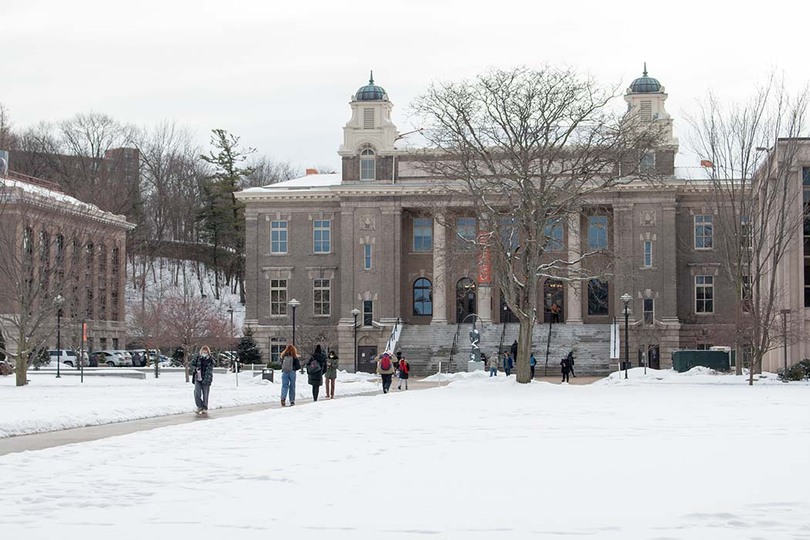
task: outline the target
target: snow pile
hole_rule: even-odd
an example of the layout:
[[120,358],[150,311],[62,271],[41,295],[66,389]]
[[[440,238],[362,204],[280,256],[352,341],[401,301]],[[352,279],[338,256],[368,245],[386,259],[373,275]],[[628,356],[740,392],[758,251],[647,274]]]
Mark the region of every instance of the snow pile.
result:
[[[427,377],[423,380],[430,382],[447,382],[462,381],[472,379],[490,378],[489,371],[480,371],[466,372],[459,372],[450,374],[446,373],[438,373]],[[500,377],[505,379],[504,374],[499,372]]]
[[[742,375],[736,375],[732,372],[719,372],[710,368],[697,366],[684,373],[679,373],[671,369],[665,370],[646,369],[646,375],[643,367],[636,367],[628,370],[628,378],[625,380],[625,371],[613,372],[607,377],[593,384],[599,385],[627,385],[662,384],[735,385],[749,385],[749,376],[747,371]],[[784,384],[775,373],[765,372],[754,376],[754,385]],[[791,382],[792,385],[810,385],[808,381],[801,382]]]

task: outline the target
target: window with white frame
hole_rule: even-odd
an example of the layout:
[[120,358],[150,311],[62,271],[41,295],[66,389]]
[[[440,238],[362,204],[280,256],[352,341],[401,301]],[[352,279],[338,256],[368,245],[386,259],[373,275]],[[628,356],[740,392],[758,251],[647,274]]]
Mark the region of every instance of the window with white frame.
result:
[[376,157],[374,151],[369,148],[364,148],[360,154],[360,180],[374,180],[376,177]]
[[331,253],[331,220],[313,220],[313,249],[314,253]]
[[652,241],[646,239],[643,246],[644,267],[648,268],[652,267],[653,263],[652,248]]
[[545,226],[544,233],[546,237],[546,245],[545,250],[548,252],[558,252],[563,251],[564,247],[563,238],[563,224],[559,222],[550,223]]
[[432,251],[432,244],[433,222],[432,218],[415,218],[413,221],[413,252],[428,252]]
[[286,346],[286,339],[282,338],[274,337],[270,337],[270,361],[273,363],[280,363],[281,361],[280,356]]
[[644,324],[651,325],[654,323],[654,299],[645,298],[643,301],[643,320]]
[[270,279],[270,293],[271,315],[287,315],[287,279]]
[[373,322],[373,301],[369,300],[363,300],[363,326],[372,326]]
[[607,249],[608,245],[608,216],[604,215],[592,215],[588,217],[588,249],[594,251]]
[[313,300],[314,316],[326,316],[330,315],[331,303],[330,301],[331,297],[330,279],[314,279],[313,290]]
[[271,254],[286,254],[288,249],[288,222],[283,220],[275,220],[271,222]]
[[714,301],[714,287],[713,276],[709,275],[695,275],[695,313],[702,314],[709,314],[714,312],[713,299]]
[[477,221],[475,217],[460,217],[456,219],[457,248],[463,251],[470,250],[474,248],[477,237]]
[[419,316],[429,316],[433,314],[432,309],[432,284],[427,278],[418,278],[413,285],[413,314]]
[[368,243],[363,245],[363,266],[364,270],[368,271],[372,269],[372,244]]
[[713,248],[713,216],[709,215],[694,215],[694,245],[695,249],[703,249],[707,250]]

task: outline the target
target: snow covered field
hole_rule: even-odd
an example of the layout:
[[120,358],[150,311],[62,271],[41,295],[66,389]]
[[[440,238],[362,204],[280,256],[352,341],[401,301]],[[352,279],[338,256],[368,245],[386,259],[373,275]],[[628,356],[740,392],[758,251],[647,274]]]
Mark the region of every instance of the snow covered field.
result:
[[514,378],[466,376],[443,388],[359,397],[209,420],[47,450],[6,455],[0,459],[3,488],[0,522],[6,538],[157,539],[281,538],[388,539],[429,537],[460,539],[522,538],[667,539],[789,539],[810,538],[810,387],[806,384],[760,384],[749,389],[739,377],[651,372],[646,379],[633,369],[627,382],[613,378],[591,385],[515,384]]
[[[157,380],[148,372],[145,380],[116,377],[86,376],[83,384],[73,368],[67,367],[61,379],[55,379],[55,371],[29,371],[29,385],[17,388],[13,376],[0,378],[0,400],[4,412],[0,417],[0,438],[17,435],[116,422],[195,411],[193,385],[185,382],[182,370],[165,370]],[[212,411],[217,408],[279,401],[281,389],[281,373],[276,370],[274,383],[261,380],[260,370],[254,378],[249,371],[241,371],[238,389],[235,374],[215,374],[209,400],[209,407]],[[340,372],[336,384],[336,395],[353,395],[378,391],[380,386],[372,375]],[[297,374],[296,394],[298,398],[311,398],[311,388],[306,381],[306,375]],[[113,373],[124,374],[126,370],[110,368]],[[325,395],[325,388],[321,387],[321,395]]]

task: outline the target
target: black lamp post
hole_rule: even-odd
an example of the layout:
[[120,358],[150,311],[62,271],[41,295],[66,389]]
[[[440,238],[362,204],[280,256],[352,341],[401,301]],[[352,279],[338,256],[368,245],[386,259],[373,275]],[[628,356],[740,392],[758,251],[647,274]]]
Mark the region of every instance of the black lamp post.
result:
[[64,302],[64,298],[60,295],[57,295],[55,299],[55,303],[57,310],[57,371],[56,378],[61,378],[60,368],[61,360],[61,324],[62,306]]
[[629,303],[632,299],[632,297],[629,293],[625,293],[620,297],[624,304],[625,330],[625,379],[629,378],[628,377],[629,353],[629,335],[628,331],[629,325],[629,315],[630,311],[629,307]]
[[229,313],[230,317],[230,337],[231,341],[234,337],[234,332],[233,317],[234,311],[231,307],[226,311]]
[[350,310],[354,320],[354,368],[356,373],[358,370],[357,345],[357,330],[358,326],[357,323],[357,319],[360,313],[360,310],[356,308]]
[[780,309],[780,313],[782,314],[783,324],[784,353],[784,381],[787,382],[788,364],[787,341],[787,320],[788,316],[791,312],[790,308]]
[[288,306],[292,309],[292,341],[293,347],[296,347],[296,308],[300,305],[300,301],[293,298],[288,302]]

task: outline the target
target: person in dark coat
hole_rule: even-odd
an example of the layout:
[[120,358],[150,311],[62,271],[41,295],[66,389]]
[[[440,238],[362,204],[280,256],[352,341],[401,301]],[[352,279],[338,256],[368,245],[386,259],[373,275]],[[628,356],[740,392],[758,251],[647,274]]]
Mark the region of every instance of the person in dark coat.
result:
[[409,389],[408,388],[408,382],[410,369],[410,365],[405,358],[401,354],[401,352],[398,352],[399,357],[398,368],[399,380],[400,378],[398,389],[402,390],[403,382],[405,386],[405,390]]
[[573,377],[577,377],[576,376],[574,368],[574,357],[572,349],[567,356],[570,372]]
[[210,354],[210,349],[207,345],[200,348],[199,355],[195,355],[189,363],[189,370],[193,378],[194,384],[194,397],[197,408],[196,413],[199,415],[207,415],[208,407],[208,400],[213,377],[214,362]]
[[513,361],[517,361],[518,349],[518,343],[516,339],[511,346],[510,350]]
[[319,389],[322,383],[323,376],[326,370],[326,356],[323,352],[320,345],[316,345],[315,351],[308,362],[306,368],[309,384],[312,386],[313,400],[317,402],[318,398]]
[[334,399],[335,385],[339,363],[339,358],[336,352],[333,350],[328,353],[325,375],[326,388],[327,398]]
[[562,382],[569,382],[569,376],[570,366],[569,362],[568,357],[564,357],[560,362],[562,375]]

